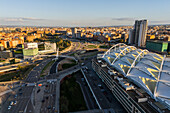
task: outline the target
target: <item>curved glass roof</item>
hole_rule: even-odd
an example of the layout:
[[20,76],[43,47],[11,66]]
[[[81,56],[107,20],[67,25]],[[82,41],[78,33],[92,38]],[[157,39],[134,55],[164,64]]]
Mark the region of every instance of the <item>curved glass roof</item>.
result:
[[113,67],[122,74],[129,79],[131,79],[137,85],[146,91],[152,97],[157,100],[161,100],[167,104],[170,105],[170,58],[165,58],[167,57],[154,53],[152,53],[146,50],[137,49],[137,48],[133,46],[129,46],[120,43],[114,46],[110,49],[104,54],[102,55],[102,59],[104,59],[109,65]]

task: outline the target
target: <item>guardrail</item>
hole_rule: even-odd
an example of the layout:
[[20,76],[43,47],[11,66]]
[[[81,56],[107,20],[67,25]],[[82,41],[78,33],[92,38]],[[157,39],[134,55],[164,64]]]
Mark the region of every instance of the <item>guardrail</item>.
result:
[[81,71],[89,87],[91,92],[92,92],[92,94],[100,110],[101,109],[102,109],[94,93],[87,79],[85,74],[84,73],[82,69],[81,70]]

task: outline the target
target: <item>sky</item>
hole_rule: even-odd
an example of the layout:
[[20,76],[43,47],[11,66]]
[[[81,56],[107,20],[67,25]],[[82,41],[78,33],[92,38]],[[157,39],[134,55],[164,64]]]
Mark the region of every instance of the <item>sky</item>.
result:
[[142,19],[147,19],[150,26],[151,25],[166,24],[170,24],[170,0],[0,0],[0,25],[10,25],[33,26],[46,26],[79,27],[85,27],[104,26],[108,26],[129,25],[133,25],[135,20]]

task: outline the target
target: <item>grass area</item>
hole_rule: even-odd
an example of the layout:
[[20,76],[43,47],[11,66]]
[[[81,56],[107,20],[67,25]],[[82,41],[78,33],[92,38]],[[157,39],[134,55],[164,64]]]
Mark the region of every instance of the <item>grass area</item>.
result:
[[26,77],[29,73],[36,65],[28,65],[30,66],[19,67],[19,70],[15,71],[5,74],[1,75],[0,78],[0,82],[9,81],[11,81],[11,79],[14,80],[23,80],[25,77],[26,79]]
[[4,62],[6,60],[0,60],[0,62]]
[[42,73],[44,73],[46,69],[52,65],[55,61],[55,60],[51,61],[42,69],[40,76],[41,77],[46,76]]
[[108,49],[111,47],[105,45],[101,45],[100,47],[99,45],[99,48]]
[[97,48],[97,46],[93,45],[89,45],[86,47],[91,48]]
[[79,75],[79,73],[76,73],[71,76],[73,77],[68,78],[67,77],[61,85],[60,94],[61,95],[60,100],[60,112],[62,113],[73,112],[78,111],[87,110],[86,104],[84,100],[83,93],[82,95],[81,89],[79,85],[76,81],[76,75]]
[[75,53],[73,53],[68,56],[74,56]]
[[82,57],[89,57],[94,56],[98,54],[98,50],[97,52],[94,52],[90,54],[86,54],[80,56]]
[[62,69],[64,70],[76,65],[77,64],[75,60],[71,60],[72,63],[66,63],[62,65]]

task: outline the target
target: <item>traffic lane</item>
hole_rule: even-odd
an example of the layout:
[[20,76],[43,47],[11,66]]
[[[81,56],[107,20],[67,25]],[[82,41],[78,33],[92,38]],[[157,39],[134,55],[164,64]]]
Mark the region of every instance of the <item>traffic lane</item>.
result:
[[[21,108],[21,110],[26,107],[26,106],[27,105],[23,104],[29,100],[26,98],[30,98],[32,91],[33,88],[23,88],[24,92],[22,92],[23,94],[22,93],[23,97],[22,97],[19,96],[19,100],[17,100],[18,102],[17,101],[18,106],[16,106],[16,109],[14,110],[17,110],[12,113],[17,113]],[[33,71],[31,71],[27,78],[29,82],[30,81],[32,81],[33,82],[38,80],[36,79],[35,79],[34,75],[38,74],[37,73],[36,71],[35,72],[33,68]],[[50,62],[50,59],[46,60],[48,61],[41,62],[43,63],[39,65],[40,67],[48,63],[49,60]],[[40,68],[36,68],[39,66],[35,67],[35,70],[39,69]],[[22,98],[25,100],[23,101],[22,102]]]
[[1,103],[1,112],[4,113],[8,113],[9,109],[8,111],[8,105],[9,107],[10,103],[13,99],[13,93],[11,92],[6,94],[0,97],[3,99],[5,98],[7,99],[3,101],[5,102]]
[[47,106],[47,107],[50,106],[52,108],[48,110],[50,113],[53,112],[53,108],[55,104],[55,95],[54,95],[56,92],[55,93],[56,89],[56,83],[52,84],[51,83],[50,92],[49,98],[49,102]]
[[24,99],[20,99],[16,101],[18,101],[16,105],[13,105],[9,111],[7,112],[10,113],[20,113],[24,112],[25,106],[26,106],[29,99],[30,98],[26,98]]
[[34,111],[34,108],[30,100],[29,102],[25,113],[36,113],[36,111]]
[[89,109],[97,109],[98,107],[97,108],[96,103],[93,96],[92,95],[89,89],[88,89],[86,81],[82,81],[81,77],[84,77],[82,76],[77,76],[77,81],[81,84],[80,88],[81,87],[84,93],[84,97],[85,95],[84,99],[85,97],[87,101],[86,101],[89,107]]
[[[19,91],[18,96],[16,100],[17,100],[17,104],[15,110],[14,109],[13,113],[16,113],[25,109],[27,105],[28,101],[31,97],[32,92],[33,88],[34,87],[23,87],[21,91]],[[23,94],[20,94],[21,93]]]
[[[26,79],[27,82],[34,82],[38,81],[39,76],[40,78],[40,73],[41,71],[45,66],[46,65],[51,61],[51,57],[50,59],[46,59],[43,61],[37,66],[33,68],[33,69],[28,75]],[[35,77],[35,75],[36,75],[36,76]]]
[[63,57],[59,57],[59,58],[52,66],[50,70],[50,74],[56,73],[56,67],[61,60],[66,59]]
[[86,85],[85,87],[85,91],[88,92],[87,94],[90,100],[91,104],[91,108],[94,109],[92,108],[97,109],[98,109],[98,106],[91,92],[90,91],[89,87]]
[[[16,93],[10,94],[10,98],[7,100],[8,101],[4,103],[5,106],[3,110],[4,112],[5,113],[6,110],[8,111],[6,112],[10,112],[17,113],[17,111],[15,110],[23,108],[21,107],[25,105],[24,103],[25,101],[26,102],[28,98],[30,98],[29,94],[31,94],[32,90],[31,92],[31,88],[26,88],[28,89],[23,88],[25,89],[22,89],[22,93],[24,94],[20,95],[17,88],[16,90],[18,91],[15,91],[19,93]],[[8,109],[8,105],[9,106],[11,101],[17,101],[17,104],[16,105],[12,105],[11,109],[9,110],[7,110]],[[17,98],[14,98],[16,94],[18,95]],[[24,99],[24,102],[23,101]]]
[[100,105],[102,109],[106,109],[109,108],[109,105],[107,100],[104,96],[100,90],[100,89],[97,88],[95,84],[94,84],[92,79],[87,75],[86,74],[87,80],[88,78],[89,83],[91,86],[96,97],[97,98]]
[[[31,96],[34,86],[27,86],[20,88],[23,90],[19,91],[19,92],[18,94],[18,99],[23,98],[27,98],[31,97]],[[19,94],[20,93],[21,93],[23,94]]]
[[[53,112],[53,107],[55,104],[55,95],[56,91],[55,93],[56,89],[56,83],[52,84],[50,83],[46,84],[49,86],[45,88],[46,92],[44,94],[44,100],[46,100],[42,103],[41,112],[44,113],[48,113],[49,111],[49,113]],[[50,106],[52,108],[49,109],[46,107]],[[47,96],[48,98],[49,99],[46,98]]]
[[[72,67],[65,70],[61,71],[56,74],[54,74],[54,73],[47,76],[46,78],[49,79],[56,79],[61,80],[64,76],[65,78],[65,74],[66,74],[69,72],[71,72],[75,70],[75,69],[79,69],[82,68],[78,65],[76,65]],[[68,74],[68,75],[69,75],[70,74]]]
[[122,106],[113,95],[112,93],[108,88],[102,81],[95,72],[92,68],[91,62],[89,62],[85,65],[87,66],[89,71],[87,72],[91,73],[91,77],[94,82],[94,83],[96,86],[96,88],[101,90],[101,88],[98,87],[98,84],[101,84],[103,88],[102,89],[104,89],[104,93],[103,91],[100,91],[107,101],[107,103],[109,103],[110,108],[112,108],[117,112],[126,113],[126,112]]
[[94,81],[92,76],[95,76],[97,74],[92,70],[91,63],[92,62],[89,62],[85,65],[88,67],[88,71],[89,72],[85,73],[87,78],[88,79],[91,86],[100,104],[103,109],[109,108],[110,107],[109,103],[107,99],[104,95],[100,88],[96,85],[101,84],[99,81]]

